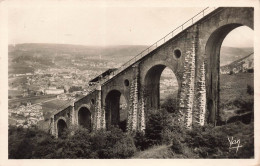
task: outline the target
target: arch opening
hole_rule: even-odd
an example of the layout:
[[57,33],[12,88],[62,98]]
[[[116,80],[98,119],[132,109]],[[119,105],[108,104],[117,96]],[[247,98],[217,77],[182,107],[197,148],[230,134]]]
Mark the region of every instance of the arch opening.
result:
[[178,106],[178,100],[177,102],[179,90],[178,82],[176,77],[172,70],[170,68],[166,67],[161,74],[160,81],[160,105],[161,107],[166,109],[167,111],[172,113],[176,111]]
[[165,106],[167,107],[169,112],[174,112],[177,108],[177,102],[179,91],[177,78],[176,77],[172,70],[166,66],[161,64],[159,65],[153,66],[147,73],[145,77],[145,90],[146,106],[147,108],[158,109]]
[[106,127],[108,131],[111,127],[112,126],[118,126],[121,130],[125,132],[127,127],[127,103],[125,97],[117,90],[111,90],[107,95],[105,101],[105,108],[106,126]]
[[66,134],[67,124],[66,123],[63,119],[59,119],[57,123],[58,135],[58,137],[61,137]]
[[[205,50],[206,56],[206,69],[207,73],[206,75],[207,103],[210,103],[207,108],[208,110],[208,122],[217,125],[221,124],[223,120],[223,110],[227,101],[231,99],[232,97],[239,98],[238,94],[235,89],[235,86],[242,84],[240,76],[236,77],[229,75],[231,74],[236,65],[241,66],[242,64],[239,65],[238,62],[246,56],[249,55],[245,51],[246,49],[241,47],[245,47],[247,46],[236,45],[237,41],[234,40],[234,35],[242,41],[246,39],[239,33],[233,33],[235,30],[246,27],[241,24],[228,24],[219,28],[212,33],[207,42]],[[224,46],[228,43],[232,43],[232,47]],[[239,58],[239,53],[240,55],[242,50],[245,54]],[[233,35],[233,41],[229,40]],[[233,68],[232,71],[228,68]],[[230,72],[226,73],[228,69],[229,71]],[[229,39],[226,41],[225,39]]]
[[84,107],[81,107],[78,112],[78,125],[82,126],[84,128],[89,129],[87,130],[91,131],[91,114],[88,108]]

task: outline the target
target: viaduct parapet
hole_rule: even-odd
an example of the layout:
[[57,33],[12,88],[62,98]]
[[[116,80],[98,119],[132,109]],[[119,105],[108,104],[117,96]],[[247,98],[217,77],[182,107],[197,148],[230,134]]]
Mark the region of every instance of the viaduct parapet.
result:
[[219,64],[221,44],[228,33],[239,26],[247,26],[254,30],[254,8],[246,7],[226,7],[224,8],[207,8],[187,22],[176,29],[115,71],[111,73],[109,77],[100,82],[88,95],[76,101],[72,102],[62,109],[54,113],[51,119],[51,133],[57,137],[64,128],[68,128],[75,125],[82,125],[91,130],[108,129],[112,125],[118,125],[119,121],[119,110],[120,96],[123,95],[127,103],[127,116],[126,129],[128,132],[145,131],[145,121],[147,112],[152,109],[157,109],[160,107],[159,84],[162,71],[167,67],[171,69],[177,78],[179,88],[178,93],[178,118],[179,124],[189,128],[198,125],[202,126],[206,123],[211,123],[216,125],[219,117]]

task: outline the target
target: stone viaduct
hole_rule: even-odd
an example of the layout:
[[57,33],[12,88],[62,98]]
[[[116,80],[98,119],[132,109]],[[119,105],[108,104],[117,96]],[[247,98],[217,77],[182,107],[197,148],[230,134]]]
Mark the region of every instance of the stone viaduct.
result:
[[57,137],[64,128],[76,125],[82,125],[91,130],[108,129],[110,125],[118,125],[119,121],[119,101],[121,94],[125,97],[127,104],[127,116],[126,131],[145,131],[145,123],[146,113],[152,109],[156,109],[160,107],[159,100],[159,82],[162,71],[167,67],[171,68],[177,79],[179,88],[178,91],[178,120],[180,124],[190,128],[196,125],[203,125],[206,123],[211,123],[215,125],[218,121],[219,93],[219,72],[220,50],[222,42],[228,33],[239,26],[247,26],[254,30],[254,8],[248,7],[223,7],[219,8],[207,8],[182,25],[180,26],[150,47],[125,64],[100,82],[88,95],[76,101],[69,103],[68,105],[54,113],[51,119],[51,133]]

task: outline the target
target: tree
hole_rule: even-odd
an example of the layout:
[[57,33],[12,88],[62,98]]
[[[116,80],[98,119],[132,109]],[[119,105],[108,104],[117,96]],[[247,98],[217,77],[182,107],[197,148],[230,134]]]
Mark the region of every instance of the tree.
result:
[[177,99],[178,98],[173,98],[170,96],[168,96],[165,101],[161,106],[161,108],[165,109],[170,113],[174,113],[176,109]]
[[247,86],[247,92],[249,95],[253,95],[254,93],[254,88],[252,86],[248,85]]
[[83,91],[82,87],[80,86],[72,86],[71,88],[70,86],[69,92],[71,93],[75,91]]

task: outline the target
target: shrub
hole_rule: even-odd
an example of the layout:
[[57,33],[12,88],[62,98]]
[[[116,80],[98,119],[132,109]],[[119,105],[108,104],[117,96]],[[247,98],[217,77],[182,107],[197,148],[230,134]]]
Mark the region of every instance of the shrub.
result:
[[228,143],[227,139],[222,139],[225,138],[226,138],[226,134],[222,133],[221,131],[219,132],[214,132],[214,129],[212,128],[206,129],[202,127],[198,128],[196,128],[190,131],[188,131],[186,136],[187,136],[185,140],[188,146],[193,149],[196,149],[196,153],[197,153],[203,158],[213,157],[213,155],[218,155],[219,149],[222,150],[227,147],[228,147]]
[[[209,126],[201,127],[195,127],[191,130],[187,130],[183,136],[185,140],[183,141],[173,138],[173,144],[171,148],[175,153],[185,153],[184,151],[185,147],[189,147],[194,153],[198,154],[200,158],[249,158],[254,156],[254,150],[253,141],[254,143],[253,134],[253,124],[247,125],[240,122],[230,124],[216,127]],[[234,137],[234,139],[240,139],[243,146],[239,150],[237,154],[234,149],[229,149],[230,143],[229,145],[228,137]]]
[[180,135],[175,133],[177,133],[182,131],[181,127],[180,126],[177,122],[176,113],[170,113],[165,109],[161,109],[159,110],[149,110],[149,112],[147,112],[147,116],[145,133],[141,132],[137,132],[134,138],[136,147],[140,150],[144,150],[150,147],[155,145],[168,144],[168,145],[172,143],[172,137],[175,135]]
[[250,73],[254,73],[254,69],[248,69],[247,72]]
[[90,133],[87,129],[79,128],[75,129],[74,135],[68,135],[65,137],[54,139],[53,140],[52,136],[37,129],[27,129],[11,127],[9,129],[9,158],[75,158],[129,158],[135,153],[136,149],[133,138],[126,133],[124,133],[119,129],[113,126],[110,131],[98,131]]
[[[93,138],[93,145],[94,150],[96,150],[99,156],[99,158],[127,158],[132,156],[136,150],[136,149],[133,138],[129,135],[117,127],[111,126],[111,127],[110,131],[100,131],[94,134],[92,140]],[[100,140],[101,138],[102,142]],[[96,145],[99,144],[98,146]]]
[[150,110],[147,117],[146,126],[145,134],[147,141],[147,142],[149,145],[150,146],[159,144],[162,139],[161,134],[161,133],[163,129],[163,114],[158,110]]
[[253,95],[254,93],[254,87],[253,87],[249,85],[247,85],[247,92],[249,95]]
[[179,139],[173,137],[172,140],[171,150],[176,153],[178,154],[182,154],[183,152],[183,146],[184,146]]
[[163,130],[161,134],[162,136],[162,143],[168,145],[172,144],[173,139],[174,135],[174,132],[167,128]]
[[164,109],[170,113],[174,113],[176,111],[177,99],[178,98],[173,98],[170,96],[166,98],[165,102],[162,103],[161,108]]
[[140,150],[144,150],[148,148],[149,146],[149,145],[144,132],[137,132],[134,138],[134,142],[137,149]]
[[74,86],[70,87],[68,91],[71,93],[75,91],[83,91],[83,88],[80,86]]
[[133,138],[131,136],[127,135],[127,136],[123,138],[116,142],[113,146],[108,148],[106,152],[107,152],[105,158],[127,158],[131,157],[135,153],[136,149]]
[[167,111],[166,109],[161,109],[159,110],[150,110],[147,114],[146,126],[145,135],[145,142],[149,148],[149,146],[150,146],[162,144],[164,135],[162,134],[167,132],[165,131],[164,131],[167,127],[171,120],[171,116]]
[[[230,101],[221,104],[220,107],[221,110],[225,109],[230,110],[241,110],[245,112],[249,111],[253,111],[254,105],[254,101],[253,96],[249,97],[251,96],[241,96],[240,98]],[[242,113],[241,111],[240,113]]]

